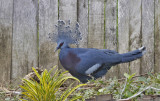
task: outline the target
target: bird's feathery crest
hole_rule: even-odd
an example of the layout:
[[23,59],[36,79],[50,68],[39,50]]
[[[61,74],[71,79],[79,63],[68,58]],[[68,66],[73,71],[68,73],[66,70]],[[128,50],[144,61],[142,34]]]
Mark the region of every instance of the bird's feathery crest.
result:
[[79,23],[77,22],[75,26],[75,27],[72,28],[70,24],[70,19],[66,24],[64,21],[60,20],[58,20],[58,25],[54,25],[56,26],[56,29],[54,33],[49,33],[49,39],[50,37],[51,41],[56,42],[58,43],[62,41],[65,42],[67,43],[65,44],[78,44],[78,41],[82,39],[81,32],[79,30]]

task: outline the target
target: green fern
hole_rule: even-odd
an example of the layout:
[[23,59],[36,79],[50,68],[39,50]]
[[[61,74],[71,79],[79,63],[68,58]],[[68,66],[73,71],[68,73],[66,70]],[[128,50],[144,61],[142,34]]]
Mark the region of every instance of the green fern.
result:
[[[59,89],[66,80],[71,79],[75,80],[76,81],[80,81],[76,78],[71,76],[65,76],[63,75],[67,73],[67,71],[60,73],[62,71],[58,70],[55,70],[56,65],[55,67],[54,65],[53,69],[48,72],[45,68],[44,72],[41,75],[32,67],[33,70],[40,81],[39,83],[33,79],[31,80],[23,79],[24,84],[19,86],[24,90],[22,93],[23,96],[24,94],[24,98],[20,100],[25,101],[29,100],[36,101],[65,101],[72,93],[73,92],[78,88],[85,85],[86,84],[80,84],[73,88],[72,87],[72,83],[68,88],[68,89],[59,96],[58,97],[57,92],[59,92]],[[74,101],[81,98],[81,96],[77,96],[77,97],[72,98],[72,101]],[[54,69],[55,71],[55,72],[53,76],[51,76],[51,73]]]

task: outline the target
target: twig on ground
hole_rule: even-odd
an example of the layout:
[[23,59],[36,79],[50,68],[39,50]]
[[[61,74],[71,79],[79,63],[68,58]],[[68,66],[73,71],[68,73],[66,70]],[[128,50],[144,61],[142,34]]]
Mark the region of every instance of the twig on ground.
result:
[[0,91],[2,91],[0,93],[3,94],[10,94],[21,95],[21,92],[17,91],[10,91],[4,87],[0,87]]
[[125,90],[127,83],[127,77],[125,83],[123,90],[122,88],[122,91],[120,97],[121,100],[122,96],[122,95]]
[[145,91],[149,89],[158,90],[160,91],[160,89],[153,87],[149,86],[147,87],[141,91],[128,98],[124,99],[121,100],[129,100],[134,98],[138,96]]

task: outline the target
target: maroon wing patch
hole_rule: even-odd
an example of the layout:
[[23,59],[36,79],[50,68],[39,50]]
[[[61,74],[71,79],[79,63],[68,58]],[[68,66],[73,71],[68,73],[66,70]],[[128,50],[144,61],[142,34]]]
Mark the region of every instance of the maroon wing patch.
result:
[[61,62],[62,62],[63,67],[69,70],[71,67],[73,71],[74,68],[75,70],[76,65],[80,62],[80,58],[75,54],[71,52],[67,52],[69,53],[63,58]]

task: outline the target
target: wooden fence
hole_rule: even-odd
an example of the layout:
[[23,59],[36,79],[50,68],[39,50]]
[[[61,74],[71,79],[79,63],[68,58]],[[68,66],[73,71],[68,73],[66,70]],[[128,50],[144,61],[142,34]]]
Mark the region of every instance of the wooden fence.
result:
[[98,48],[100,49],[105,48],[117,51],[121,53],[127,52],[138,48],[143,45],[147,47],[147,52],[143,58],[132,62],[119,65],[114,67],[107,73],[106,78],[109,78],[115,76],[121,78],[125,72],[132,73],[136,72],[136,76],[148,72],[160,72],[160,6],[160,0],[0,0],[0,73],[0,82],[13,80],[24,76],[30,71],[32,67],[41,67],[49,69],[58,64],[58,52],[56,53],[53,52],[56,46],[56,43],[52,43],[48,38],[48,33],[54,32],[55,26],[53,26],[57,24],[58,19],[65,20],[63,21],[71,20],[72,23],[79,22],[81,31],[84,34],[83,39],[80,43],[79,47],[87,48]]

